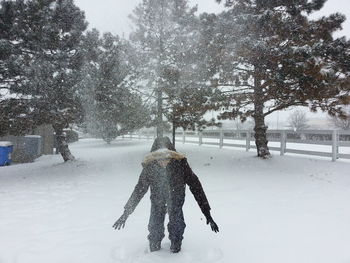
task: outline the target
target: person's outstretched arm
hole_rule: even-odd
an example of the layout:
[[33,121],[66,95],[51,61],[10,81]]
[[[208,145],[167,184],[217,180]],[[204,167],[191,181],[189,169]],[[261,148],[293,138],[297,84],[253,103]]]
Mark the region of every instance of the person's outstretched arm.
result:
[[136,185],[132,194],[128,201],[124,207],[124,212],[120,218],[114,223],[113,228],[118,229],[118,230],[125,227],[125,223],[130,214],[132,214],[136,207],[147,191],[149,187],[149,182],[146,169],[144,168],[142,171],[137,184]]
[[217,232],[219,232],[219,229],[217,225],[211,216],[210,210],[211,210],[210,206],[202,186],[198,178],[193,172],[188,163],[187,160],[184,160],[185,170],[185,180],[187,185],[189,185],[190,190],[194,196],[202,212],[205,216],[207,221],[207,224],[210,224],[212,231]]

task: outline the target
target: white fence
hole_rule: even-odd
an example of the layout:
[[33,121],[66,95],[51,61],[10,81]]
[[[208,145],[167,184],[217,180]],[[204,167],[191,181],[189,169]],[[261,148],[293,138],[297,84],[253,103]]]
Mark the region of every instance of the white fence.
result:
[[[273,151],[279,151],[281,155],[288,153],[330,157],[334,161],[340,158],[350,159],[350,131],[324,130],[307,130],[303,131],[281,130],[268,130],[267,133],[269,149]],[[216,145],[221,148],[225,146],[244,148],[248,151],[251,149],[256,149],[254,138],[254,132],[249,130],[207,130],[200,132],[189,131],[183,132],[176,132],[176,141],[184,143],[194,143],[200,145]],[[140,134],[131,134],[123,137],[132,138],[139,138],[154,139],[154,133],[142,133]]]

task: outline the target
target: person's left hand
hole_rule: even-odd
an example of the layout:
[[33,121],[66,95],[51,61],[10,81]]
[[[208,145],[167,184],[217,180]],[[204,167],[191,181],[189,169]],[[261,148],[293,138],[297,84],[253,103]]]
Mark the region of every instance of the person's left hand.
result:
[[120,230],[120,229],[125,227],[125,223],[128,217],[128,215],[124,213],[113,225],[112,227],[116,229]]
[[210,216],[208,217],[207,218],[207,224],[210,224],[210,226],[212,230],[213,231],[217,233],[218,231],[219,233],[219,229],[217,225],[214,220],[213,220],[211,216]]

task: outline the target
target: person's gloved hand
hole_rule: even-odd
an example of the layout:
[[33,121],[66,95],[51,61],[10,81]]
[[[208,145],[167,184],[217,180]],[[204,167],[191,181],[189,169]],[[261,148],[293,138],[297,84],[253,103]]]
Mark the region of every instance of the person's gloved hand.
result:
[[210,224],[210,226],[212,230],[213,231],[217,233],[218,231],[219,233],[219,229],[217,225],[214,221],[210,215],[206,217],[207,221],[207,224]]
[[125,227],[125,223],[128,217],[128,214],[125,213],[114,223],[113,228],[120,230],[120,229]]

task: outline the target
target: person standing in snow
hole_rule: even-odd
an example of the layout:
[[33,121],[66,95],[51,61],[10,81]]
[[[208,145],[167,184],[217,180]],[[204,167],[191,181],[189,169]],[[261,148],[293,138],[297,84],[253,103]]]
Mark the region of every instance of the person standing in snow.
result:
[[185,226],[184,218],[182,208],[185,198],[185,184],[189,185],[190,189],[207,221],[211,228],[215,232],[219,232],[219,228],[211,216],[210,211],[211,209],[201,184],[198,178],[193,172],[190,167],[185,156],[177,152],[167,136],[162,138],[156,138],[151,148],[151,152],[147,155],[142,163],[143,169],[133,192],[125,206],[123,215],[117,220],[113,226],[116,229],[124,228],[126,220],[135,209],[138,204],[150,187],[151,191],[151,212],[148,226],[149,234],[148,236],[150,251],[153,252],[161,249],[161,242],[164,237],[164,226],[165,214],[168,213],[169,217],[168,230],[171,243],[170,249],[172,253],[180,252]]

